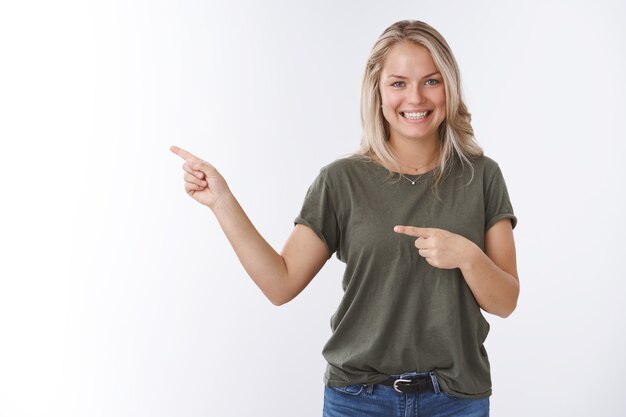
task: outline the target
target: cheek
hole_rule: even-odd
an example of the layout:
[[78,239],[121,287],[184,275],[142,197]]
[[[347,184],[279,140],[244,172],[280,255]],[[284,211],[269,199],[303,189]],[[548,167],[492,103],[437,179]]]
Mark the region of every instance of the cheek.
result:
[[385,108],[389,111],[394,112],[395,110],[399,105],[401,101],[401,98],[396,94],[395,94],[388,92],[381,92],[381,99],[383,106],[383,108]]
[[388,123],[393,123],[393,110],[389,109],[385,104],[382,109],[382,113],[384,118],[387,122]]
[[446,103],[445,90],[442,88],[438,95],[434,98],[437,105],[441,107],[445,108]]

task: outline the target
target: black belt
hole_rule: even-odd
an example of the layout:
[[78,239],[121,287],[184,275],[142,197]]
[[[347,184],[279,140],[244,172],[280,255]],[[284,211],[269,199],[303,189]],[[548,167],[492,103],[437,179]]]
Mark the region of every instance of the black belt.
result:
[[397,391],[401,393],[408,393],[431,392],[435,392],[431,377],[425,378],[411,379],[399,378],[391,378],[380,383],[380,384],[393,387]]

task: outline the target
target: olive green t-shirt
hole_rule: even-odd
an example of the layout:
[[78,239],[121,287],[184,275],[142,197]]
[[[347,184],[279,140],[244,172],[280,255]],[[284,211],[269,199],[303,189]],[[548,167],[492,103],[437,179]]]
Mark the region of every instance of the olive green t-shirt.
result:
[[498,220],[509,218],[514,228],[517,222],[500,168],[495,161],[485,156],[472,160],[473,174],[468,165],[457,164],[438,189],[441,200],[435,198],[430,186],[434,176],[434,170],[421,176],[409,175],[405,178],[389,177],[389,171],[366,156],[353,154],[324,166],[308,190],[301,210],[293,223],[307,225],[328,245],[330,256],[334,253],[346,266],[342,282],[344,295],[331,320],[332,335],[322,350],[328,364],[324,377],[325,384],[332,386],[379,383],[393,374],[415,371],[420,372],[435,371],[442,388],[453,395],[464,397],[483,397],[491,394],[490,364],[483,343],[487,337],[489,326],[459,269],[440,269],[432,266],[420,256],[414,244],[416,238],[394,232],[394,225],[441,228],[468,238],[484,250],[484,233]]

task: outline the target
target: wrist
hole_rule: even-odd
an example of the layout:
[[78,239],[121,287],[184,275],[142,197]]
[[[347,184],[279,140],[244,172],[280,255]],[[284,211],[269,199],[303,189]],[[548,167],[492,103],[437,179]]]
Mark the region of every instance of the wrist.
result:
[[237,203],[237,202],[233,194],[229,192],[226,192],[221,195],[217,197],[214,203],[209,207],[215,215],[219,215],[219,213],[224,211],[228,211],[229,207],[232,207],[232,205]]
[[462,258],[462,262],[459,268],[463,271],[468,271],[474,268],[476,264],[484,254],[480,247],[473,242],[471,240],[467,239],[463,257]]

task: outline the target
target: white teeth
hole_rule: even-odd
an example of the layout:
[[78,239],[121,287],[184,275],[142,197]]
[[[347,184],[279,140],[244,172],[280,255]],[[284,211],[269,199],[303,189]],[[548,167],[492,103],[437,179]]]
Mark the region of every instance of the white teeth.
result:
[[427,116],[430,112],[431,111],[427,111],[423,112],[404,112],[401,114],[405,115],[403,116],[409,119],[421,119]]

